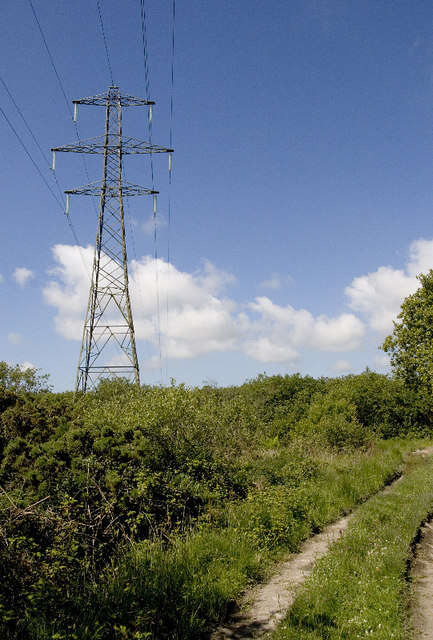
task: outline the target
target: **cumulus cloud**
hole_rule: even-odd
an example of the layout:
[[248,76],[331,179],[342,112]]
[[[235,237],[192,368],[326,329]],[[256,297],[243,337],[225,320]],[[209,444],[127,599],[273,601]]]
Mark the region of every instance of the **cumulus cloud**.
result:
[[420,273],[424,273],[433,267],[433,240],[420,239],[410,244],[409,259],[405,269],[395,269],[390,266],[381,266],[374,272],[355,278],[345,291],[348,298],[349,307],[365,316],[370,327],[381,334],[385,334],[393,330],[393,322],[399,313],[401,304],[404,298],[416,291],[419,286],[419,282],[416,277]]
[[35,370],[36,368],[36,367],[33,363],[26,361],[24,361],[24,362],[20,364],[20,370],[24,372],[25,371],[31,369]]
[[33,271],[24,267],[17,267],[13,273],[13,277],[18,284],[23,287],[34,277]]
[[339,374],[346,373],[351,370],[351,364],[348,360],[340,359],[335,362],[334,362],[330,368],[332,372]]
[[[227,287],[235,281],[232,275],[217,268],[206,260],[197,271],[190,273],[180,270],[161,259],[155,260],[148,256],[131,262],[129,268],[129,278],[135,329],[137,340],[145,340],[158,347],[158,327],[163,344],[164,353],[171,358],[191,358],[212,352],[238,351],[260,362],[295,363],[302,350],[339,351],[351,350],[359,346],[365,330],[364,324],[352,313],[344,313],[335,317],[315,316],[306,310],[274,304],[268,297],[258,297],[252,302],[241,305],[227,296]],[[90,246],[79,250],[77,246],[57,245],[52,249],[56,266],[51,272],[51,278],[43,290],[45,301],[56,309],[55,329],[66,338],[80,340],[88,296],[89,280],[86,271],[90,272],[94,251]],[[152,355],[144,366],[152,366]],[[159,311],[156,301],[159,296]],[[86,269],[81,265],[84,260]]]
[[[131,261],[129,273],[130,290],[134,312],[136,339],[144,339],[156,343],[156,325],[160,324],[160,331],[166,342],[167,356],[187,359],[210,351],[230,350],[241,333],[242,321],[237,316],[233,302],[218,295],[226,285],[234,280],[231,275],[215,268],[210,262],[205,262],[200,270],[192,274],[180,271],[160,258],[156,261],[149,257]],[[60,334],[69,339],[81,339],[83,319],[88,298],[89,282],[80,263],[82,256],[90,272],[93,255],[91,246],[81,250],[81,257],[77,246],[57,245],[53,248],[53,256],[57,265],[51,272],[52,278],[44,288],[43,293],[46,302],[56,308],[55,327]],[[157,303],[157,288],[160,302],[158,314]]]
[[52,250],[53,255],[56,265],[50,272],[52,278],[44,288],[43,293],[46,302],[57,309],[57,313],[55,317],[55,327],[58,333],[69,339],[81,339],[84,316],[88,299],[91,269],[93,257],[93,249],[90,245],[85,248],[67,245],[55,245]]
[[11,332],[8,335],[8,342],[15,345],[19,344],[21,341],[21,336],[19,333]]
[[[295,359],[298,348],[312,348],[321,351],[343,351],[352,350],[358,347],[365,331],[363,323],[353,314],[344,313],[332,319],[324,315],[315,317],[308,311],[304,309],[296,309],[289,305],[283,307],[274,303],[267,297],[259,297],[248,306],[260,317],[256,326],[257,333],[263,334],[256,341],[257,349],[261,355],[260,360],[265,361],[273,361],[278,352],[276,348],[280,348],[290,346],[292,355],[291,360]],[[262,339],[263,335],[268,338],[268,354]],[[284,361],[282,355],[275,361]]]
[[211,263],[205,262],[201,269],[192,274],[180,271],[160,258],[156,261],[147,256],[139,261],[131,261],[131,294],[134,304],[134,318],[137,337],[153,341],[155,333],[155,324],[157,320],[157,282],[161,307],[159,317],[160,330],[166,340],[166,352],[169,357],[180,358],[189,358],[213,351],[225,351],[233,349],[241,334],[242,320],[236,310],[236,303],[220,295],[226,285],[233,281],[232,276],[215,268]]
[[274,336],[270,337],[265,336],[249,341],[245,341],[244,350],[247,355],[260,362],[289,363],[293,364],[299,359],[299,352],[292,346],[288,340],[284,341],[280,341]]

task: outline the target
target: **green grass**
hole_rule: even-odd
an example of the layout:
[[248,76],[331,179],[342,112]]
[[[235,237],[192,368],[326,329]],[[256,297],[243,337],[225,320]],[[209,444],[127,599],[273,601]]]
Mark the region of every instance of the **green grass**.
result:
[[[57,629],[59,638],[140,640],[146,638],[184,640],[204,637],[212,625],[224,617],[233,602],[248,585],[264,577],[274,561],[284,551],[296,551],[302,541],[315,530],[345,513],[377,491],[401,468],[403,455],[413,444],[407,441],[397,442],[376,443],[368,453],[317,456],[316,463],[319,468],[319,477],[305,482],[295,489],[282,486],[275,486],[252,493],[247,500],[226,509],[225,522],[204,524],[202,528],[184,537],[176,537],[169,546],[158,543],[139,543],[116,564],[82,601],[80,619],[68,628]],[[52,638],[45,633],[34,638]]]
[[124,381],[106,381],[74,405],[71,395],[0,388],[0,606],[0,637],[10,640],[123,640],[201,638],[213,624],[221,620],[244,588],[265,577],[278,557],[298,549],[301,541],[372,495],[398,471],[410,442],[372,442],[381,436],[426,432],[427,418],[400,385],[385,376],[369,373],[333,380],[297,376],[261,376],[241,387],[189,389],[183,385],[160,388],[130,386]]
[[407,473],[391,491],[373,497],[356,512],[347,532],[317,564],[312,574],[302,588],[286,619],[272,636],[273,640],[351,640],[368,637],[378,640],[407,640],[410,635],[407,618],[407,606],[408,586],[406,578],[407,560],[410,555],[410,546],[421,522],[433,508],[433,458],[425,460],[412,456]]

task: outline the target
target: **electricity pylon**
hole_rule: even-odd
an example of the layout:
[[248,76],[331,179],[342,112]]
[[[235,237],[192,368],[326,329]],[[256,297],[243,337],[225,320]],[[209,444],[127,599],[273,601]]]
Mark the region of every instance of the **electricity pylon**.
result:
[[[122,135],[122,108],[132,106],[148,106],[151,122],[153,101],[122,94],[117,86],[111,86],[106,93],[73,101],[75,122],[78,104],[105,106],[105,134],[89,140],[52,149],[54,170],[56,152],[71,152],[103,155],[103,168],[102,181],[88,184],[78,188],[66,191],[66,213],[69,214],[69,195],[99,196],[99,207],[96,239],[89,296],[76,377],[75,391],[85,392],[96,385],[101,378],[108,376],[124,376],[139,385],[139,366],[136,349],[134,328],[129,291],[123,200],[125,196],[152,195],[154,200],[153,208],[155,216],[157,191],[126,182],[122,175],[122,157],[128,154],[142,154],[171,153],[173,150]],[[168,162],[171,168],[171,155]]]

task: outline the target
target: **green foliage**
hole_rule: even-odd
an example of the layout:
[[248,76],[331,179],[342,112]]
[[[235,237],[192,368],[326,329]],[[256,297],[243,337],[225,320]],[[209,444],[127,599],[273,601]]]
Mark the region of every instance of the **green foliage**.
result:
[[145,638],[183,640],[206,637],[212,623],[224,617],[233,602],[246,587],[264,576],[277,552],[282,549],[295,551],[308,535],[378,490],[392,475],[401,463],[403,450],[409,446],[388,442],[366,455],[359,453],[335,457],[315,457],[320,471],[314,482],[307,481],[294,492],[281,485],[251,490],[247,500],[233,503],[222,509],[217,521],[202,522],[196,529],[183,535],[170,537],[166,545],[160,540],[138,542],[114,556],[112,564],[102,571],[98,580],[83,585],[81,591],[76,591],[70,604],[62,600],[55,608],[57,619],[35,611],[31,618],[32,640],[47,640],[53,637],[100,640]]
[[324,638],[332,640],[372,637],[378,640],[406,640],[410,635],[407,617],[408,611],[407,603],[408,585],[405,576],[410,548],[420,523],[432,509],[433,473],[432,457],[427,460],[412,461],[410,472],[389,493],[375,496],[358,510],[347,532],[315,566],[313,573],[301,589],[286,619],[272,637],[276,640],[318,640]]
[[391,364],[396,375],[402,378],[409,387],[418,390],[422,389],[427,394],[431,396],[433,388],[433,269],[426,274],[419,274],[420,286],[415,293],[407,297],[402,304],[401,311],[398,317],[399,321],[394,323],[393,333],[387,337],[382,346],[383,350],[391,355]]
[[326,395],[321,395],[311,403],[307,416],[299,422],[296,428],[298,432],[316,439],[325,445],[337,450],[364,448],[371,440],[371,432],[359,422],[356,413],[356,406],[341,394],[340,390],[334,390]]
[[355,407],[355,414],[358,421],[369,430],[385,438],[396,437],[409,433],[421,435],[428,433],[429,427],[428,411],[424,399],[412,389],[408,388],[402,380],[373,372],[367,369],[364,373],[357,375],[352,375],[328,381],[328,393],[345,399]]
[[237,392],[246,398],[250,404],[254,406],[259,416],[268,427],[268,432],[273,436],[285,437],[290,435],[290,431],[295,424],[306,415],[312,398],[316,394],[325,392],[327,382],[326,378],[316,379],[309,376],[302,376],[298,374],[283,376],[279,375],[268,377],[261,375],[241,386]]
[[232,600],[249,581],[257,579],[278,548],[295,549],[303,538],[377,489],[398,465],[402,455],[398,449],[368,449],[373,431],[383,430],[375,414],[384,398],[393,398],[392,425],[397,425],[408,404],[394,382],[382,375],[375,379],[369,374],[335,380],[295,376],[260,377],[239,387],[190,389],[182,385],[166,388],[136,387],[122,380],[105,380],[97,390],[75,400],[71,393],[57,394],[31,387],[0,388],[0,636],[16,640],[87,639],[194,638],[224,613]]
[[47,383],[49,378],[49,374],[41,374],[37,372],[41,370],[31,368],[26,368],[24,369],[19,365],[12,366],[4,361],[0,361],[0,386],[3,390],[18,391],[35,391],[48,390]]

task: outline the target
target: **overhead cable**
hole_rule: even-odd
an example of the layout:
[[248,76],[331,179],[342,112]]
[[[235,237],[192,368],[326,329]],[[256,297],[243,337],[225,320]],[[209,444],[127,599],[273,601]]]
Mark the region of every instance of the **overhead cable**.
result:
[[[73,121],[75,133],[77,140],[80,141],[80,137],[78,125],[74,118],[74,113],[71,106],[71,103],[67,96],[64,84],[58,71],[52,54],[48,45],[47,39],[45,35],[33,4],[32,0],[28,0],[30,6],[36,23],[53,69],[59,84],[60,89],[65,101],[67,109]],[[90,178],[85,158],[83,156],[82,160],[85,174],[88,182],[90,182]],[[92,204],[96,213],[96,206],[93,198],[91,198]]]
[[[21,145],[23,149],[33,165],[40,177],[51,194],[56,201],[60,208],[63,214],[64,212],[64,208],[63,204],[59,199],[49,184],[32,155],[10,120],[1,106],[0,107],[0,111],[11,129]],[[76,232],[71,220],[66,216],[68,225],[78,246],[80,245]]]
[[[166,299],[166,311],[167,335],[169,335],[170,327],[169,300],[169,292],[168,281],[171,265],[171,227],[172,205],[172,174],[173,170],[171,153],[169,159],[169,174],[168,197],[168,213],[167,236],[167,276]],[[174,109],[174,75],[175,53],[175,36],[176,14],[176,0],[172,0],[172,22],[171,45],[171,78],[170,101],[170,118],[169,141],[169,148],[173,149],[173,131]],[[168,363],[167,365],[167,379],[168,377]]]
[[108,68],[111,81],[111,85],[114,86],[114,82],[112,68],[109,53],[108,45],[104,27],[102,12],[99,0],[96,0],[99,17],[100,26],[103,39],[104,43],[107,63]]
[[[156,298],[156,311],[157,337],[160,367],[161,385],[163,376],[162,367],[162,350],[160,312],[159,270],[158,261],[158,246],[157,225],[156,210],[154,206],[153,217],[153,228],[155,276]],[[148,59],[149,55],[149,50],[147,34],[146,13],[144,0],[140,0],[141,34],[142,38],[143,60],[144,72],[145,96],[148,101],[150,98],[150,80],[149,63]],[[151,181],[152,183],[152,190],[155,190],[154,170],[153,159],[153,154],[150,152]],[[148,126],[149,144],[152,144],[152,118],[148,117]]]
[[30,6],[32,11],[41,36],[53,69],[56,76],[62,93],[66,103],[68,109],[72,118],[72,109],[66,93],[64,87],[63,83],[59,74],[52,55],[47,43],[47,41],[38,18],[36,11],[33,4],[32,0],[28,0]]
[[[0,74],[0,81],[21,118],[25,125],[34,142],[42,156],[46,164],[50,167],[50,162],[47,156],[43,150],[32,129],[28,123],[23,113],[2,76]],[[59,184],[57,177],[53,170],[52,174],[61,198],[62,202],[64,201],[64,196]]]

